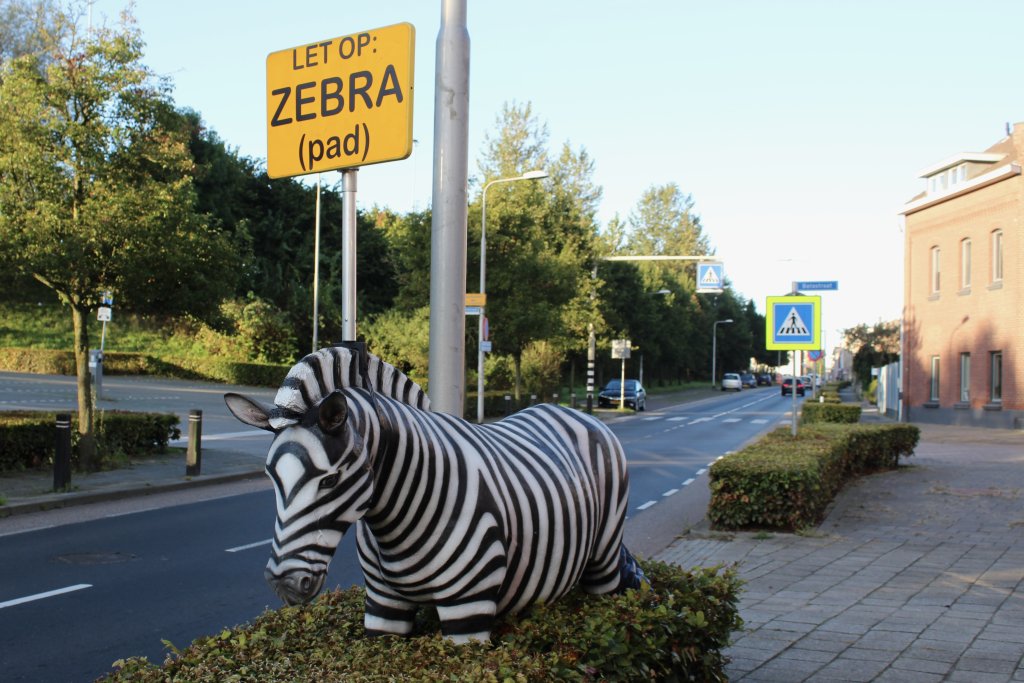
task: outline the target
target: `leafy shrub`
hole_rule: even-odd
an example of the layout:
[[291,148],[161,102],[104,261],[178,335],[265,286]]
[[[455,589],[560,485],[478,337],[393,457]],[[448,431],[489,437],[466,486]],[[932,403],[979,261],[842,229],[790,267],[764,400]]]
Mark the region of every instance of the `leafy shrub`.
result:
[[794,439],[786,428],[777,429],[758,442],[715,463],[710,470],[711,499],[707,515],[716,528],[766,528],[792,530],[819,523],[828,504],[848,479],[862,472],[898,465],[898,457],[911,455],[920,437],[917,426],[902,424],[880,425],[852,425],[819,423],[803,428]]
[[246,299],[226,302],[221,305],[221,313],[228,321],[234,332],[233,339],[241,345],[246,357],[265,363],[292,363],[298,343],[288,316],[269,302],[249,292]]
[[861,407],[857,404],[847,404],[827,402],[805,402],[802,407],[801,416],[801,423],[805,424],[822,423],[820,422],[830,423],[851,424],[859,422],[861,415]]
[[457,645],[439,635],[436,619],[421,618],[414,638],[366,637],[362,624],[365,593],[361,587],[327,593],[312,605],[265,612],[250,625],[225,630],[214,636],[200,638],[182,651],[175,650],[161,668],[139,658],[117,661],[118,669],[105,680],[139,682],[177,680],[197,681],[256,680],[263,682],[314,680],[377,681],[387,680],[444,681],[725,681],[723,648],[728,644],[731,632],[743,626],[737,610],[739,581],[733,568],[698,568],[688,571],[659,562],[643,561],[642,565],[652,584],[650,591],[633,591],[611,596],[589,596],[577,590],[551,605],[541,605],[518,617],[512,617],[499,624],[490,643]]
[[[96,428],[98,452],[101,468],[129,458],[166,452],[169,440],[179,438],[178,417],[172,414],[150,413],[135,413],[119,411],[98,411]],[[0,471],[13,471],[51,466],[55,455],[56,443],[55,413],[38,411],[0,411]],[[78,466],[78,443],[77,414],[71,412],[72,466]]]

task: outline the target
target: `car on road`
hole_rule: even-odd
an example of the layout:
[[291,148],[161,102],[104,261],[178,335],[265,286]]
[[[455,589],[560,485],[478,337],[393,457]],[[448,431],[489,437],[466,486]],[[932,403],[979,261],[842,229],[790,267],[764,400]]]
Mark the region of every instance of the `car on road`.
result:
[[619,407],[620,400],[624,401],[625,406],[636,411],[645,411],[646,397],[646,391],[640,382],[635,379],[626,379],[624,391],[620,380],[615,379],[609,382],[598,394],[598,407]]
[[770,386],[774,383],[774,379],[772,373],[759,373],[756,377],[756,381],[758,386]]
[[721,387],[721,391],[732,390],[741,391],[743,385],[741,377],[738,373],[725,373],[722,378]]
[[[791,394],[794,381],[794,378],[790,377],[786,377],[783,381],[781,387],[781,395],[784,396]],[[803,378],[796,378],[796,389],[797,395],[801,396],[805,395],[806,386],[803,381]]]
[[750,373],[740,373],[742,387],[749,387],[753,388],[757,386],[757,382],[754,374]]

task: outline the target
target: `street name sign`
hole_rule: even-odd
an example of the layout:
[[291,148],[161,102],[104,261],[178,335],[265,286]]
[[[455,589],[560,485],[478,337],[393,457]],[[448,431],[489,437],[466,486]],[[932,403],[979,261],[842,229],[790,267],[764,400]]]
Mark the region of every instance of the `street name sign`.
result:
[[702,262],[697,264],[697,276],[696,289],[697,293],[722,293],[724,285],[724,267],[722,262]]
[[821,350],[821,296],[796,296],[785,296],[767,297],[766,316],[766,349],[771,350]]
[[631,346],[631,341],[627,339],[618,339],[612,340],[611,357],[614,359],[626,359],[630,358]]
[[266,57],[267,131],[267,173],[272,178],[289,177],[330,170],[342,169],[407,158],[412,153],[413,90],[415,30],[412,24],[400,23],[350,35],[328,39],[271,53]]
[[796,282],[796,291],[833,291],[838,290],[838,281],[806,281],[802,282]]

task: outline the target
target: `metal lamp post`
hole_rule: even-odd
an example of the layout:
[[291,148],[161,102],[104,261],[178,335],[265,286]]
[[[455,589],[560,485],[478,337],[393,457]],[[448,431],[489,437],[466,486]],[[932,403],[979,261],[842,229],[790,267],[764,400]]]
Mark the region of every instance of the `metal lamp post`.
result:
[[713,324],[713,339],[712,362],[712,380],[711,387],[713,390],[716,386],[716,371],[717,349],[717,326],[720,324],[729,324],[735,322],[731,319],[727,319],[723,320],[717,321]]
[[[485,184],[482,193],[482,204],[480,272],[480,281],[479,290],[480,294],[486,294],[486,201],[487,191],[492,185],[525,180],[537,180],[548,177],[548,173],[544,170],[532,170],[524,173],[520,176],[496,179]],[[478,345],[478,384],[477,415],[478,423],[484,423],[484,369],[485,353],[483,349],[486,303],[480,307]]]

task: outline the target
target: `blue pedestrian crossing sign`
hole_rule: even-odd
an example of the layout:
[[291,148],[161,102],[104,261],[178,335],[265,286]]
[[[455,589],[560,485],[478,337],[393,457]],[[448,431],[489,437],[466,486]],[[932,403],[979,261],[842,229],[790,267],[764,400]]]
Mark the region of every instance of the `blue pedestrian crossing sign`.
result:
[[696,293],[722,293],[724,285],[724,268],[722,262],[701,262],[697,264],[697,272]]
[[767,297],[766,330],[766,349],[771,350],[819,350],[821,346],[821,296],[778,296]]

